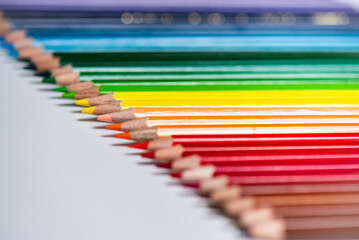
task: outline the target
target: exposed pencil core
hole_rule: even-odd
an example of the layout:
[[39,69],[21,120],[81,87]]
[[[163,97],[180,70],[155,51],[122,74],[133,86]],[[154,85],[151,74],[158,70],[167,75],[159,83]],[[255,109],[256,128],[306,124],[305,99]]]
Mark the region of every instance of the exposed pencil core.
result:
[[90,105],[87,99],[79,99],[81,100],[76,100],[75,104],[77,105],[89,107]]
[[[54,88],[51,90],[58,92],[62,92],[67,93],[68,91],[67,87],[66,86],[62,86],[60,87]],[[44,81],[45,79],[42,81],[45,82],[47,81]]]
[[83,108],[81,112],[87,114],[93,114],[93,113],[95,109],[95,107],[90,107],[86,108]]
[[70,99],[74,99],[74,98],[76,94],[76,92],[69,92],[67,93],[63,93],[62,96],[64,98]]

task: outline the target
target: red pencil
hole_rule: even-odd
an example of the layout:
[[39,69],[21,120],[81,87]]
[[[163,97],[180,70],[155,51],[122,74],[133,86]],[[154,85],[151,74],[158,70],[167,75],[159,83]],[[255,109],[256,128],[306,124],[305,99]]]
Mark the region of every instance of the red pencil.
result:
[[336,183],[340,182],[344,183],[359,182],[359,173],[354,171],[353,172],[341,174],[337,173],[321,174],[314,173],[310,174],[274,175],[250,176],[225,176],[225,175],[213,177],[202,181],[199,183],[190,183],[192,184],[183,183],[190,187],[198,188],[200,193],[206,194],[213,191],[217,189],[222,189],[234,185],[249,185],[253,186],[258,185],[289,184],[303,184],[326,183]]
[[300,184],[296,183],[280,184],[269,184],[247,185],[236,185],[226,186],[223,188],[212,189],[210,192],[202,192],[202,194],[208,194],[210,198],[212,203],[219,204],[224,203],[233,199],[237,199],[242,197],[251,196],[279,195],[302,194],[334,193],[348,193],[359,192],[359,182],[332,182],[330,183],[305,183]]
[[336,155],[359,154],[359,148],[355,146],[307,146],[269,147],[266,148],[262,147],[227,147],[216,148],[206,147],[182,147],[181,145],[177,145],[171,148],[156,150],[158,151],[142,153],[142,156],[148,158],[154,158],[157,162],[162,163],[166,163],[179,158],[188,156],[194,154],[201,156],[213,156],[211,157],[220,156],[225,156],[229,157],[234,156],[259,156],[282,155],[293,156],[294,159],[298,155],[307,155],[308,157],[312,156],[321,155]]
[[303,176],[316,174],[318,175],[339,174],[351,174],[355,173],[359,174],[359,164],[311,164],[309,165],[270,165],[248,166],[218,166],[208,165],[190,169],[184,171],[180,173],[176,173],[172,174],[172,176],[181,178],[181,182],[191,184],[199,182],[217,176],[249,176],[253,177],[272,176],[280,176],[303,175]]
[[[202,132],[199,134],[172,134],[171,136],[176,139],[180,137],[194,138],[200,139],[202,138],[212,138],[216,141],[221,139],[231,137],[240,138],[244,137],[257,136],[258,138],[267,137],[291,138],[294,137],[309,137],[318,136],[327,137],[325,136],[331,137],[335,136],[352,137],[358,137],[358,133],[350,132],[329,131],[326,133],[322,132],[312,133],[271,133],[241,134],[229,133],[223,134],[219,133],[211,134]],[[134,140],[140,142],[144,142],[149,141],[160,138],[157,135],[157,129],[155,126],[154,128],[150,128],[143,130],[136,131],[130,132],[126,132],[114,135],[115,137],[129,140]]]
[[210,194],[211,200],[217,203],[234,198],[242,196],[267,195],[284,194],[294,194],[317,193],[342,192],[359,192],[359,182],[334,182],[330,183],[307,183],[301,184],[297,183],[279,184],[273,184],[243,185],[233,185],[222,188],[213,189]]
[[247,134],[237,135],[185,135],[175,135],[171,137],[167,137],[158,139],[148,142],[130,145],[130,147],[148,150],[155,150],[163,148],[167,148],[179,144],[186,146],[191,146],[195,147],[204,146],[235,146],[239,145],[250,146],[258,146],[270,144],[272,146],[285,144],[290,145],[302,145],[315,143],[319,145],[332,144],[352,144],[359,142],[359,133],[323,133],[321,134],[261,134],[251,135]]
[[340,155],[331,156],[321,155],[310,157],[303,155],[292,157],[294,156],[258,156],[260,157],[255,156],[243,157],[239,156],[223,157],[220,156],[216,157],[210,157],[204,156],[192,155],[182,158],[176,159],[172,162],[161,164],[156,165],[162,168],[170,168],[172,172],[180,172],[192,168],[200,166],[208,165],[221,166],[247,166],[270,165],[283,165],[316,164],[354,164],[359,163],[359,155],[355,156],[349,155]]

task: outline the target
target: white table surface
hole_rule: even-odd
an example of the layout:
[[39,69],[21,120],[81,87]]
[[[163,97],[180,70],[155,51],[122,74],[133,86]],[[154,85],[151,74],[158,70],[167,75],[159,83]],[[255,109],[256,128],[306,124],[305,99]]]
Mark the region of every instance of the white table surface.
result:
[[79,113],[80,107],[72,105],[73,101],[59,98],[59,93],[49,91],[53,86],[40,83],[41,78],[32,76],[31,71],[22,69],[23,64],[7,57],[4,52],[0,52],[0,110],[1,114],[0,135],[0,240],[114,240],[235,240],[246,239],[231,221],[207,207],[205,199],[198,197],[192,190],[176,185],[176,181],[163,174],[163,170],[141,163],[146,162],[135,154],[141,151],[123,146],[114,146],[114,144],[123,144],[127,141],[111,137],[114,132],[98,128],[105,125],[94,120],[92,116]]

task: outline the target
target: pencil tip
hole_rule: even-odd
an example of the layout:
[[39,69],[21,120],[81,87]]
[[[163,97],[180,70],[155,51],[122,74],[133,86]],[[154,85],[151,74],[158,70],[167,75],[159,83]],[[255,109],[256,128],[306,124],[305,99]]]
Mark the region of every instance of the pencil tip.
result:
[[62,94],[62,98],[73,99],[74,99],[74,98],[76,94],[76,92],[68,92],[70,93],[66,93]]
[[68,89],[64,86],[60,87],[54,88],[51,90],[58,92],[66,92],[64,93],[68,92]]
[[146,150],[148,148],[149,142],[144,142],[142,143],[141,143],[129,145],[129,147],[133,148],[142,149]]
[[174,172],[170,174],[172,176],[170,177],[177,178],[181,178],[182,176],[183,175],[179,172]]
[[47,78],[50,77],[50,73],[48,72],[44,72],[40,73],[35,73],[35,75],[43,78]]
[[41,81],[44,83],[49,83],[56,84],[56,81],[54,77],[48,77],[50,78],[45,78]]
[[19,53],[15,51],[9,51],[8,54],[9,56],[17,59],[19,58]]
[[91,107],[84,108],[82,109],[81,113],[89,114],[93,114],[94,110],[95,110],[95,106]]
[[112,117],[108,114],[102,114],[104,115],[99,115],[97,118],[98,121],[108,122],[111,123],[112,121]]
[[108,129],[121,131],[122,128],[121,127],[122,123],[118,123],[114,124],[108,125],[104,128]]
[[86,98],[84,99],[76,100],[75,103],[77,105],[89,107],[90,105],[87,99]]
[[155,152],[151,151],[153,152],[149,152],[143,153],[140,155],[145,158],[154,158],[155,156]]
[[125,139],[131,140],[130,134],[127,132],[124,133],[116,134],[115,137]]

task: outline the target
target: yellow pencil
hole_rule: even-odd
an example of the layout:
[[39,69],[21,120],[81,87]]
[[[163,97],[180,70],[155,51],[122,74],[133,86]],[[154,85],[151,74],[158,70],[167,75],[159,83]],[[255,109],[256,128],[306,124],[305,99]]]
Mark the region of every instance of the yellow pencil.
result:
[[232,106],[255,105],[323,105],[331,104],[338,105],[355,105],[359,103],[359,90],[333,90],[329,91],[228,91],[186,92],[117,92],[75,101],[77,105],[88,106],[94,106],[109,103],[116,101],[123,100],[122,107],[138,107],[161,106]]

